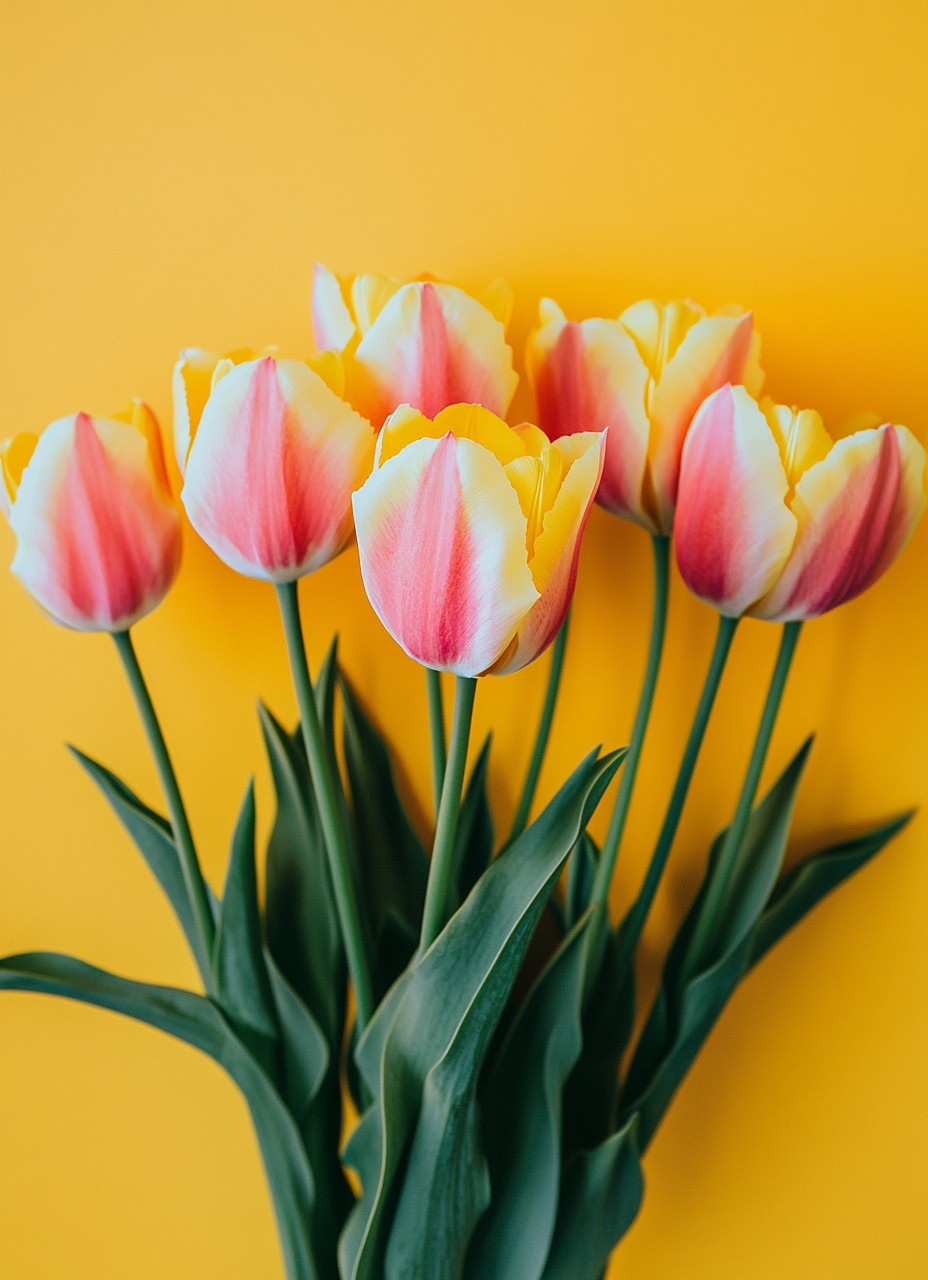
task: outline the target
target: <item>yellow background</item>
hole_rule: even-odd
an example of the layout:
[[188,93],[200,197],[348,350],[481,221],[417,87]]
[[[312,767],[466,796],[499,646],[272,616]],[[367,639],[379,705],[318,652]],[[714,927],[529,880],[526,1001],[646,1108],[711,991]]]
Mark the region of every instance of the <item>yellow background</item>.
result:
[[[308,350],[311,263],[408,276],[426,268],[470,286],[505,273],[518,291],[513,333],[518,354],[540,296],[551,293],[573,317],[614,314],[641,295],[753,306],[773,394],[821,410],[833,428],[865,406],[926,436],[928,192],[924,167],[927,9],[923,0],[724,0],[588,3],[134,0],[6,0],[2,8],[2,436],[81,408],[106,413],[139,393],[169,422],[170,368],[182,344],[225,349],[274,341],[294,355]],[[646,1207],[616,1256],[614,1276],[630,1280],[923,1280],[928,1273],[926,1229],[925,816],[809,919],[738,990],[646,1157]],[[43,996],[2,995],[0,1280],[275,1280],[282,1275],[269,1202],[244,1103],[220,1069],[191,1049],[122,1018]],[[140,979],[195,983],[179,932],[141,858],[61,744],[75,741],[159,804],[156,780],[110,640],[56,630],[3,572],[2,951],[57,948]],[[806,628],[774,740],[768,777],[814,728],[819,735],[797,810],[794,852],[926,800],[926,525],[869,595]],[[288,720],[296,716],[271,588],[233,576],[191,535],[179,584],[136,638],[178,767],[209,878],[220,886],[232,821],[250,770],[257,770],[263,830],[273,810],[253,707],[259,695]],[[585,543],[561,705],[540,791],[545,800],[589,745],[626,741],[643,666],[650,599],[650,552],[644,534],[595,511]],[[711,835],[730,815],[775,650],[777,629],[749,622],[740,631],[647,946],[647,982],[691,891]],[[338,627],[348,672],[397,744],[422,816],[429,799],[424,682],[368,611],[353,551],[302,585],[313,663]],[[673,582],[667,654],[617,880],[615,907],[629,901],[660,818],[713,640],[714,615]],[[480,688],[476,728],[496,728],[493,798],[503,821],[511,815],[548,663]],[[14,542],[0,529],[4,564]]]

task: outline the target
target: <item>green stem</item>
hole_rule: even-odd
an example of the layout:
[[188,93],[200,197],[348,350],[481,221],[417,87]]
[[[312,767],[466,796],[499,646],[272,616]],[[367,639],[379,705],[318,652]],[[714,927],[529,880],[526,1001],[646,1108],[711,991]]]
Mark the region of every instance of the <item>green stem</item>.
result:
[[215,934],[215,924],[207,890],[198,859],[190,826],[166,743],[128,630],[112,634],[125,669],[155,763],[168,808],[175,845],[179,855],[181,868],[206,962],[199,967],[209,995],[215,993],[215,984],[210,965]]
[[751,756],[733,819],[725,839],[689,949],[689,957],[686,968],[691,974],[699,967],[702,957],[710,951],[721,915],[721,908],[744,840],[786,682],[797,644],[802,624],[798,621],[785,623],[776,662]]
[[435,939],[445,923],[445,910],[454,862],[454,848],[477,682],[476,678],[458,676],[456,682],[456,695],[447,766],[438,814],[434,844],[428,879],[419,950],[424,952]]
[[647,664],[628,751],[624,764],[614,807],[594,882],[592,901],[597,904],[606,904],[627,817],[653,701],[662,654],[666,622],[669,581],[669,558],[670,538],[656,534],[652,539],[655,578],[652,623]]
[[517,812],[510,833],[504,845],[505,849],[516,840],[526,828],[549,738],[561,680],[570,616],[568,612],[554,642],[546,692],[533,751],[526,776]]
[[447,762],[444,712],[440,671],[426,667],[426,675],[430,730],[433,788],[434,806],[436,818],[439,810]]
[[699,702],[660,834],[638,897],[622,923],[619,934],[620,965],[628,962],[637,945],[673,844],[703,740],[739,619],[720,615],[715,645]]
[[354,988],[359,1032],[368,1024],[375,1007],[373,988],[348,850],[308,667],[300,618],[297,582],[277,584],[277,594],[283,622],[306,750],[320,817],[348,966]]

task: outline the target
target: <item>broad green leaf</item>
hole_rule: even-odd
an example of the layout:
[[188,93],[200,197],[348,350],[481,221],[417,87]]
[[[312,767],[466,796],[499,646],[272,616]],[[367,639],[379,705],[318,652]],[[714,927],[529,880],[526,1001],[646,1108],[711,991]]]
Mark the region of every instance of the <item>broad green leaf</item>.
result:
[[342,676],[344,751],[351,794],[359,872],[372,940],[377,995],[382,996],[409,963],[418,943],[429,861],[406,816],[398,792],[387,747],[364,712],[346,679]]
[[202,946],[188,894],[170,823],[162,816],[149,808],[113,773],[74,747],[68,748],[97,784],[148,864],[168,899],[182,928],[203,978],[210,972],[210,960]]
[[[346,968],[324,845],[299,726],[291,736],[264,707],[259,710],[279,804],[267,852],[266,925],[268,948],[280,970],[305,1005],[324,1036],[328,1054],[328,1068],[308,1108],[300,1116],[300,1129],[316,1180],[316,1205],[311,1225],[320,1280],[337,1280],[337,1237],[354,1200],[339,1158],[342,1106],[339,1072],[346,1003]],[[317,698],[332,684],[324,670],[316,685]]]
[[[770,896],[781,870],[792,818],[796,795],[812,743],[811,736],[803,745],[769,793],[756,809],[726,886],[713,932],[716,948],[702,961],[719,958],[736,945],[753,929]],[[712,879],[719,875],[720,868],[715,868]]]
[[274,997],[263,954],[261,922],[258,903],[255,855],[255,807],[253,781],[249,781],[233,836],[214,949],[214,966],[220,1004],[239,1035],[273,1080],[279,1078],[278,1046],[279,1032]]
[[219,1063],[236,1082],[247,1100],[260,1146],[274,1206],[288,1280],[318,1280],[308,1230],[315,1194],[312,1174],[292,1115],[263,1071],[220,1012],[208,999],[190,992],[123,979],[68,956],[51,953],[32,953],[0,959],[0,988],[54,994],[112,1010],[152,1025],[198,1048]]
[[[475,1139],[476,1118],[461,1084],[476,1078],[537,921],[569,850],[585,826],[624,755],[618,751],[598,761],[594,752],[586,758],[532,826],[503,854],[496,858],[427,952],[396,983],[360,1039],[357,1061],[380,1114],[382,1148],[378,1184],[364,1187],[364,1197],[352,1213],[342,1247],[343,1272],[353,1280],[381,1277],[394,1207],[397,1202],[388,1276],[421,1277],[453,1275],[487,1196],[486,1169]],[[411,1218],[420,1224],[416,1233],[402,1227]],[[442,1155],[452,1150],[458,1163],[449,1165]]]
[[462,801],[456,834],[454,858],[455,873],[449,896],[448,913],[452,913],[466,898],[473,886],[486,869],[492,857],[494,841],[494,825],[487,795],[487,774],[492,734],[487,735],[473,768]]
[[335,905],[328,872],[326,853],[306,760],[301,745],[299,730],[292,737],[262,704],[259,714],[277,796],[277,813],[268,846],[265,917],[268,947],[281,971],[300,996],[324,1032],[332,1056],[338,1060],[344,1022],[346,970]]
[[599,851],[594,841],[588,832],[583,832],[571,853],[568,868],[564,910],[565,921],[568,928],[572,928],[586,911],[590,903],[595,875],[599,860]]
[[269,952],[265,951],[264,956],[281,1034],[282,1050],[282,1092],[289,1109],[299,1126],[316,1097],[328,1070],[330,1057],[324,1035],[302,1000],[280,971]]
[[714,876],[718,874],[719,858],[726,832],[722,831],[713,843],[703,883],[674,940],[664,964],[661,985],[633,1058],[622,1092],[620,1122],[635,1112],[639,1113],[638,1141],[640,1150],[645,1150],[670,1101],[747,967],[753,931],[782,865],[794,802],[809,747],[806,743],[751,815],[742,852],[727,897],[723,903],[716,943],[707,961],[687,979],[687,956]]
[[633,965],[622,960],[616,934],[608,928],[608,916],[603,909],[601,920],[594,920],[585,940],[585,990],[582,1019],[582,1051],[566,1085],[563,1106],[564,1125],[563,1146],[568,1154],[580,1149],[594,1149],[613,1132],[617,1097],[620,1060],[632,1033],[635,1011],[635,977]]
[[915,811],[911,811],[863,835],[831,846],[809,856],[783,876],[777,885],[754,931],[748,963],[750,968],[757,963],[769,949],[828,893],[862,866],[877,853],[907,825]]
[[601,1280],[611,1252],[635,1219],[641,1203],[644,1187],[636,1140],[636,1120],[633,1116],[625,1126],[594,1149],[576,1153],[565,1166],[555,1232],[541,1280]]
[[489,1168],[492,1199],[479,1223],[468,1253],[464,1276],[468,1280],[538,1280],[542,1273],[555,1226],[561,1175],[561,1098],[564,1084],[580,1053],[585,933],[591,918],[586,914],[565,939],[532,988],[508,1034],[480,1099],[482,1144]]

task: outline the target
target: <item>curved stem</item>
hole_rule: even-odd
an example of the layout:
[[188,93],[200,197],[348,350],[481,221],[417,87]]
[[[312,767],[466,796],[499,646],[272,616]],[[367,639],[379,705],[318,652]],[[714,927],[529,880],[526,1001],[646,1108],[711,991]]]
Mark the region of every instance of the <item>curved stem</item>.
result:
[[158,772],[169,813],[171,825],[185,883],[206,960],[206,968],[201,964],[201,974],[209,994],[215,994],[215,984],[210,965],[215,934],[215,924],[207,890],[196,851],[189,822],[165,740],[128,630],[112,634],[124,666]]
[[436,818],[439,810],[447,762],[444,712],[440,671],[426,667],[426,675],[430,730],[434,807]]
[[733,819],[725,839],[690,946],[687,968],[691,972],[698,968],[702,956],[711,949],[722,906],[747,829],[783,693],[801,629],[802,622],[788,622],[784,626],[779,650],[748,767]]
[[306,751],[319,812],[348,967],[354,988],[359,1033],[367,1025],[375,1007],[373,988],[348,850],[308,667],[300,618],[297,583],[277,584],[276,588],[284,627]]
[[507,847],[517,839],[526,828],[549,738],[562,674],[570,617],[569,611],[554,642],[546,692],[534,746],[513,826],[503,848]]
[[624,764],[613,811],[594,882],[592,901],[600,905],[606,902],[625,826],[653,701],[662,654],[665,633],[669,582],[669,536],[656,535],[652,537],[655,582],[651,632],[646,669],[627,755]]
[[477,682],[476,678],[458,676],[456,682],[456,695],[447,766],[438,814],[434,844],[428,879],[419,949],[423,952],[429,947],[443,927],[450,880],[453,869],[455,840]]
[[720,615],[715,645],[699,702],[662,827],[641,889],[636,900],[623,921],[619,933],[620,963],[627,963],[636,947],[655,895],[675,837],[700,750],[739,619]]

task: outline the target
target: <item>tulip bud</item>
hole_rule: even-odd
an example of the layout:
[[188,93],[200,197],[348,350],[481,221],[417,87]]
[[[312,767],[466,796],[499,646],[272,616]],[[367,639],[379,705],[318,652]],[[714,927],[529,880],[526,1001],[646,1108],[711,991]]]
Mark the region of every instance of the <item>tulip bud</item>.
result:
[[59,624],[83,631],[124,631],[156,607],[175,579],[181,558],[181,533],[179,516],[168,486],[158,425],[150,409],[137,399],[121,414],[106,418],[79,413],[53,422],[39,437],[23,433],[0,445],[3,474],[0,499],[18,542],[11,568],[40,606]]
[[410,404],[432,418],[447,406],[460,402],[478,403],[501,416],[506,413],[518,381],[512,367],[512,353],[504,338],[512,307],[512,290],[504,280],[493,281],[476,299],[459,288],[427,278],[403,285],[385,276],[370,274],[341,280],[317,263],[314,274],[312,313],[317,349],[342,352],[347,372],[346,393],[352,405],[377,427],[401,404]]
[[375,437],[370,425],[333,392],[320,375],[299,361],[266,357],[218,368],[187,457],[185,482],[181,497],[193,527],[222,560],[241,574],[278,583],[291,582],[321,567],[343,550],[352,536],[351,493],[370,472]]
[[581,537],[601,474],[604,438],[587,432],[551,444],[537,427],[510,428],[500,418],[479,406],[459,404],[442,411],[433,421],[407,406],[400,407],[385,424],[378,441],[374,472],[353,498],[363,581],[372,605],[389,632],[412,658],[430,667],[466,676],[516,671],[538,657],[556,635],[566,615],[574,588]]
[[546,298],[540,303],[538,328],[529,336],[526,351],[527,371],[536,396],[540,426],[553,439],[578,431],[608,431],[605,465],[597,502],[608,511],[639,524],[653,534],[672,533],[681,449],[693,415],[707,395],[726,382],[743,383],[755,395],[764,381],[759,365],[759,337],[753,332],[751,315],[731,307],[710,316],[694,302],[640,302],[627,309],[617,320],[595,319],[569,323],[556,303]]
[[676,555],[682,576],[693,592],[728,616],[749,615],[773,621],[796,621],[815,617],[861,594],[883,574],[904,546],[924,509],[924,450],[907,429],[889,424],[862,430],[833,443],[817,413],[764,402],[759,406],[742,387],[724,386],[707,399],[696,414],[683,449],[675,534]]

